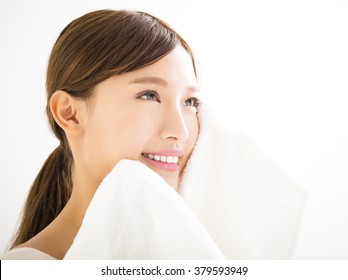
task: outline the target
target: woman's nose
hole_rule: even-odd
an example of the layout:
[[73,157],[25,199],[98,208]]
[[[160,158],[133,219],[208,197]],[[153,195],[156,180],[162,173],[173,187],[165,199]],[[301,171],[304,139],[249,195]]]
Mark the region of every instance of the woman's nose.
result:
[[189,133],[187,125],[184,118],[181,106],[177,106],[175,107],[169,108],[164,112],[162,122],[161,137],[164,139],[174,139],[181,142],[187,140],[189,136]]

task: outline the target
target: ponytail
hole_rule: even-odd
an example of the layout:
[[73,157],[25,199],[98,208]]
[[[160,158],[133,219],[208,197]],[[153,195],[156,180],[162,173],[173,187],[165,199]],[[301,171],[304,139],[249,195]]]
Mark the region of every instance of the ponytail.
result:
[[23,211],[20,225],[11,246],[13,248],[29,240],[52,222],[58,215],[64,207],[71,196],[72,188],[71,168],[73,161],[71,150],[60,145],[54,150],[45,162],[39,173],[35,179],[32,185],[25,205]]

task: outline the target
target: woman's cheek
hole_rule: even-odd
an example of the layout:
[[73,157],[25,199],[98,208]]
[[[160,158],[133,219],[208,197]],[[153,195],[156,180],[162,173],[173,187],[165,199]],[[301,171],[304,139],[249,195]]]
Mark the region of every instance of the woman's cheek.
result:
[[133,160],[139,159],[140,155],[146,150],[147,146],[151,144],[152,139],[155,139],[156,129],[156,124],[150,118],[142,117],[144,116],[138,117],[134,117],[129,117],[123,121],[126,123],[123,125],[119,135],[120,139],[122,143],[122,149],[125,155],[130,159],[135,159]]

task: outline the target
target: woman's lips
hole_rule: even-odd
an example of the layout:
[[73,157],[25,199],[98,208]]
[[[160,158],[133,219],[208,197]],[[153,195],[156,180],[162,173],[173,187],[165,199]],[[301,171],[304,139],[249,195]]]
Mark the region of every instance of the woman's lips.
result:
[[153,165],[163,170],[170,171],[178,171],[180,168],[179,158],[183,155],[183,152],[179,151],[160,151],[162,152],[152,153],[142,153],[143,158],[152,165]]

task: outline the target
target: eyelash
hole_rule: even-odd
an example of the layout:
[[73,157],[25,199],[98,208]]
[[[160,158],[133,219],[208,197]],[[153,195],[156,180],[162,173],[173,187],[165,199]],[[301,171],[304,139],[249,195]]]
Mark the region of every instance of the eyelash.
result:
[[[160,97],[157,91],[153,90],[148,90],[150,91],[146,91],[139,94],[138,97],[140,99],[152,101],[161,102]],[[198,108],[200,104],[200,100],[196,97],[192,97],[186,100],[185,100],[184,104],[189,101],[190,102],[188,103],[192,105],[183,105],[185,106]]]
[[[140,99],[152,101],[160,102],[160,98],[158,92],[154,90],[147,90],[149,91],[141,92],[138,96],[139,100]],[[147,98],[145,97],[149,97],[150,96],[153,98]]]
[[184,102],[186,103],[187,101],[191,101],[191,103],[189,103],[193,105],[185,105],[186,106],[195,107],[197,110],[200,104],[200,100],[196,97],[192,97],[188,99]]

